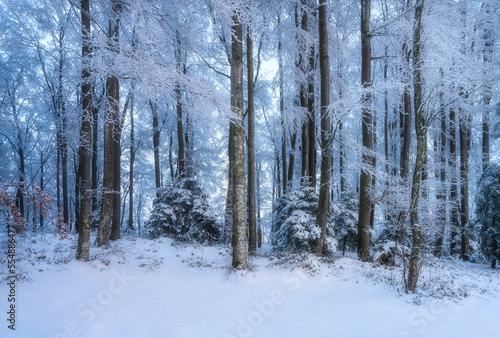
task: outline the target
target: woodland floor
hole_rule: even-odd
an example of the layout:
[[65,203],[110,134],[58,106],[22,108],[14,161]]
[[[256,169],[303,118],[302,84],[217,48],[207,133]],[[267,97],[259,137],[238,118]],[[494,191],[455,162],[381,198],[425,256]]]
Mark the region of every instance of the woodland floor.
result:
[[491,270],[487,265],[464,263],[454,259],[440,260],[429,259],[423,269],[418,293],[405,294],[401,269],[378,266],[373,263],[362,263],[350,257],[338,257],[331,260],[322,260],[307,255],[282,257],[271,256],[266,248],[259,249],[258,255],[250,259],[250,271],[237,273],[228,269],[231,261],[229,248],[221,246],[212,247],[177,244],[168,239],[151,240],[124,238],[103,249],[91,247],[91,262],[75,261],[76,239],[61,240],[49,234],[17,236],[16,259],[16,331],[9,330],[7,320],[9,287],[7,283],[6,236],[1,237],[0,311],[2,315],[0,337],[135,337],[213,338],[238,337],[274,338],[285,337],[370,337],[451,337],[500,338],[500,270]]

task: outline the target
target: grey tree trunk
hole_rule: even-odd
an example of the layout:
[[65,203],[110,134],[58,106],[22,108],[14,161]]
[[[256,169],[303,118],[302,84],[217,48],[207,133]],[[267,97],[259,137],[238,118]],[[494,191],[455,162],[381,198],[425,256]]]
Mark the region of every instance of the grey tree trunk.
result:
[[[300,76],[299,93],[300,105],[303,111],[308,111],[308,90],[306,65],[308,61],[307,48],[307,44],[304,37],[308,29],[308,18],[306,8],[306,0],[301,0],[301,29],[303,32],[300,36],[298,43],[299,45],[299,70]],[[310,118],[306,117],[302,125],[301,142],[301,184],[306,186],[310,184],[310,165],[309,161],[310,151],[309,149],[310,145],[310,138],[309,134],[310,130]]]
[[373,165],[373,158],[371,154],[373,147],[372,129],[373,125],[372,110],[372,97],[369,91],[371,84],[371,45],[369,28],[371,9],[371,0],[361,0],[361,47],[362,53],[361,68],[361,79],[362,85],[365,90],[362,99],[362,142],[363,146],[362,155],[362,167],[360,177],[360,193],[358,223],[358,234],[357,238],[358,246],[358,258],[363,261],[370,260],[370,224],[371,202],[370,193],[371,195],[371,173]]
[[460,215],[461,227],[461,243],[460,258],[465,261],[469,260],[469,235],[466,227],[469,221],[469,200],[468,177],[469,166],[468,165],[468,159],[469,137],[468,116],[462,111],[460,115],[459,121],[460,157],[460,179],[461,201]]
[[[284,87],[283,66],[282,53],[281,30],[278,45],[278,53],[279,75],[280,114],[282,131],[281,140],[281,149],[282,171],[282,191],[284,196],[287,191],[288,180],[287,169],[287,152],[286,143],[287,137],[285,119],[284,92]],[[278,17],[278,26],[281,27],[281,15],[279,12]],[[279,171],[278,176],[279,178]]]
[[330,103],[330,79],[329,75],[330,71],[328,48],[328,33],[327,4],[327,0],[319,0],[318,17],[319,39],[320,86],[321,90],[320,98],[321,102],[321,128],[320,132],[321,136],[321,162],[320,185],[318,205],[317,223],[321,230],[320,238],[315,241],[313,250],[315,254],[319,256],[323,254],[324,243],[326,231],[326,226],[330,205],[331,164],[331,144],[332,140],[330,115],[328,110]]
[[247,73],[248,105],[247,113],[248,123],[248,134],[247,149],[248,171],[248,243],[249,241],[248,248],[249,254],[255,254],[257,245],[256,205],[255,180],[255,142],[254,109],[254,81],[253,58],[253,43],[250,29],[248,29],[246,38],[247,56]]
[[90,59],[91,55],[90,50],[90,29],[89,0],[82,0],[80,9],[82,26],[81,28],[82,36],[82,81],[81,85],[82,97],[82,108],[83,110],[81,123],[79,153],[79,171],[78,178],[80,189],[80,212],[79,231],[77,251],[77,258],[85,261],[89,261],[90,237],[91,215],[90,178],[91,139],[92,99],[91,77],[90,68],[91,64]]
[[113,210],[112,223],[110,238],[112,240],[117,240],[121,238],[121,229],[122,217],[120,217],[121,209],[121,135],[125,117],[127,112],[131,97],[133,94],[133,86],[132,86],[126,100],[122,114],[120,114],[115,122],[114,129],[114,178]]
[[[178,177],[184,177],[185,171],[185,147],[184,142],[183,119],[183,113],[181,91],[180,83],[177,83],[175,90],[176,99],[177,121],[177,127],[178,149]],[[179,77],[182,73],[182,68],[181,46],[181,42],[180,33],[176,30],[176,48],[175,50],[176,66]]]
[[[115,187],[115,133],[116,127],[119,122],[119,82],[117,77],[112,73],[106,78],[106,99],[105,112],[104,135],[104,155],[103,184],[102,203],[97,240],[98,247],[109,244],[112,216],[113,218]],[[109,26],[108,39],[110,49],[116,54],[118,52],[119,13],[121,10],[121,4],[116,1],[112,1],[112,7],[109,20]]]
[[247,269],[246,215],[245,190],[244,136],[243,119],[243,50],[242,46],[243,30],[238,13],[233,13],[232,36],[232,52],[231,75],[231,105],[235,118],[231,123],[233,126],[233,148],[229,159],[233,161],[232,192],[233,201],[232,208],[233,230],[233,249],[232,266],[236,269]]
[[[134,199],[133,201],[134,185],[134,167],[136,151],[135,144],[134,107],[134,93],[131,98],[131,104],[130,102],[131,107],[130,112],[131,129],[130,134],[130,152],[129,175],[129,212],[128,227],[130,230],[134,229],[133,213]],[[134,91],[134,88],[131,89]]]
[[420,256],[423,242],[421,227],[418,217],[418,209],[419,205],[420,189],[423,173],[425,160],[427,155],[427,138],[426,123],[423,110],[422,99],[422,78],[421,69],[422,65],[421,54],[422,44],[421,40],[422,26],[422,16],[424,0],[417,0],[415,7],[415,23],[413,48],[414,70],[414,96],[415,118],[415,126],[417,138],[417,150],[411,193],[410,221],[413,239],[409,264],[409,271],[407,284],[410,291],[416,290],[420,270],[421,258]]
[[[446,153],[447,131],[447,126],[446,128],[447,121],[445,108],[442,105],[440,109],[441,110],[440,115],[441,131],[439,137],[439,163],[440,167],[439,171],[440,185],[438,189],[436,198],[437,198],[439,204],[437,225],[438,227],[436,234],[436,239],[434,251],[434,255],[437,257],[441,257],[443,249],[444,236],[447,218],[446,215],[447,204],[446,171]],[[440,95],[441,106],[443,103],[443,93],[441,90]]]
[[155,177],[156,197],[160,197],[161,193],[160,194],[161,182],[159,156],[159,152],[160,132],[158,124],[158,119],[157,104],[150,100],[149,102],[153,117],[153,137],[154,157]]
[[455,111],[451,108],[449,115],[450,125],[449,140],[449,150],[448,165],[450,169],[450,202],[452,203],[450,213],[451,236],[450,249],[450,254],[454,254],[456,243],[455,238],[457,235],[457,231],[459,227],[458,193],[458,189],[457,184],[458,180],[457,173],[457,164],[456,141],[456,115]]

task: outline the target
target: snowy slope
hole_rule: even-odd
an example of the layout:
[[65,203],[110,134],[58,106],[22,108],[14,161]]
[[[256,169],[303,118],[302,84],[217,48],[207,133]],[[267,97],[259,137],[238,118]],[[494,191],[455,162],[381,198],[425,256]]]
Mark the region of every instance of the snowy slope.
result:
[[[206,337],[421,337],[500,337],[500,270],[493,271],[482,265],[433,261],[424,268],[419,294],[404,294],[400,269],[392,270],[347,258],[326,261],[306,256],[283,258],[269,257],[265,250],[259,248],[261,255],[251,261],[251,270],[243,273],[229,271],[230,253],[226,247],[192,247],[173,243],[168,239],[151,241],[140,239],[126,239],[115,242],[107,249],[91,248],[92,262],[85,263],[73,260],[76,240],[60,240],[50,235],[38,235],[30,239],[18,237],[16,268],[21,275],[16,285],[17,306],[16,331],[8,330],[5,318],[0,328],[0,337],[173,337],[177,338]],[[0,308],[6,319],[8,287],[6,283],[6,260],[1,258]],[[6,246],[2,237],[2,252]]]

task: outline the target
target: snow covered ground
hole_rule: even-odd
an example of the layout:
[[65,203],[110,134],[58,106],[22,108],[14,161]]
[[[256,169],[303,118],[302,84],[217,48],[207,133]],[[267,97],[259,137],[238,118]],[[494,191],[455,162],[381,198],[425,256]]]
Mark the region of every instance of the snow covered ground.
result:
[[[123,239],[104,249],[91,248],[92,261],[86,263],[74,260],[76,240],[61,240],[48,234],[22,238],[18,236],[16,271],[20,277],[16,284],[16,331],[9,330],[7,318],[9,289],[6,257],[1,257],[0,310],[2,314],[0,337],[173,337],[178,338],[205,337],[209,338],[242,337],[270,338],[289,337],[451,337],[500,338],[500,270],[492,271],[489,266],[455,261],[429,261],[423,270],[418,293],[409,295],[404,292],[400,268],[391,269],[340,257],[330,261],[304,256],[282,258],[272,257],[262,248],[259,256],[250,260],[251,270],[246,272],[230,272],[230,253],[227,247],[197,247],[175,244],[170,240]],[[6,251],[6,237],[0,237],[2,253]]]

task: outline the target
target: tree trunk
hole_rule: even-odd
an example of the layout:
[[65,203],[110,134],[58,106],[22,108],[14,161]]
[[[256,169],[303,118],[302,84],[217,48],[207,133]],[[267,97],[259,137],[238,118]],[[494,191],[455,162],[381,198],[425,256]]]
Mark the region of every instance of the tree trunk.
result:
[[459,121],[460,157],[460,179],[461,201],[460,215],[461,225],[461,245],[460,258],[466,261],[469,260],[469,235],[466,227],[469,221],[469,206],[468,171],[468,151],[469,143],[468,138],[469,130],[467,123],[468,118],[466,113],[462,111],[460,115]]
[[450,254],[454,253],[456,244],[455,239],[459,225],[458,197],[457,176],[457,164],[456,141],[456,115],[455,111],[451,108],[449,115],[450,124],[450,128],[449,139],[450,137],[448,165],[450,169],[450,201],[452,204],[450,212],[451,237],[450,248]]
[[[307,34],[308,22],[307,11],[305,10],[306,0],[301,0],[301,30],[303,31],[298,41],[299,47],[299,70],[300,75],[299,94],[300,105],[304,114],[308,111],[308,90],[306,64],[308,62],[307,45],[304,35]],[[309,124],[311,119],[306,115],[302,125],[301,142],[301,184],[306,186],[310,184],[309,159],[310,154],[309,145],[310,138],[309,133],[310,129]]]
[[91,167],[92,165],[91,174],[92,174],[91,181],[91,186],[92,208],[92,213],[98,209],[98,200],[97,196],[98,182],[98,168],[97,164],[98,158],[98,114],[99,110],[98,107],[92,107],[92,124],[93,122],[92,129],[92,160]]
[[77,259],[81,259],[85,261],[89,261],[90,237],[91,216],[90,177],[90,161],[91,131],[92,94],[90,68],[91,64],[90,39],[90,29],[89,0],[81,0],[82,44],[82,81],[81,85],[82,97],[82,108],[83,110],[81,123],[79,153],[79,173],[78,178],[80,189],[80,200],[81,204],[77,253]]
[[330,71],[329,65],[328,42],[328,33],[327,4],[326,0],[319,0],[318,17],[319,39],[319,53],[321,92],[321,132],[321,164],[320,185],[318,205],[317,223],[321,230],[320,237],[315,241],[313,251],[318,256],[323,254],[327,220],[330,207],[331,162],[331,125],[330,116],[328,110],[330,103],[330,79],[329,75]]
[[114,127],[114,173],[114,181],[113,185],[114,189],[113,202],[113,208],[112,225],[110,237],[111,240],[118,240],[121,236],[121,225],[122,221],[121,212],[121,145],[121,135],[125,117],[127,112],[131,97],[133,94],[133,84],[132,86],[126,100],[122,114],[118,115]]
[[248,138],[247,149],[248,171],[248,239],[249,243],[248,248],[249,254],[255,254],[256,250],[257,242],[256,208],[255,183],[255,146],[254,107],[254,82],[253,59],[253,44],[250,27],[247,31],[246,43],[247,51],[247,73],[248,105]]
[[[179,81],[177,81],[175,92],[176,99],[177,121],[177,127],[178,149],[178,177],[184,177],[185,171],[185,157],[184,134],[183,127],[182,104],[181,89]],[[181,42],[180,34],[177,30],[176,33],[176,47],[175,51],[176,65],[178,76],[181,76],[182,72]]]
[[79,167],[77,155],[76,151],[73,151],[74,172],[75,176],[75,187],[74,185],[75,190],[74,201],[75,223],[75,227],[74,227],[76,232],[79,233],[80,225],[80,202],[81,204],[79,177]]
[[[282,171],[282,187],[283,195],[285,195],[287,191],[288,180],[287,169],[287,155],[286,142],[287,138],[285,118],[284,93],[284,87],[283,66],[282,53],[281,30],[278,45],[278,55],[279,77],[279,88],[280,110],[281,125],[282,129],[281,142],[281,149]],[[281,29],[281,13],[278,16],[278,29]],[[278,174],[279,177],[279,171]]]
[[[440,182],[440,186],[438,189],[436,197],[438,201],[438,217],[437,224],[438,228],[436,232],[436,239],[434,251],[434,255],[437,257],[441,257],[442,253],[445,229],[446,227],[446,203],[447,205],[446,192],[447,191],[446,184],[446,141],[447,135],[446,120],[446,113],[444,108],[442,105],[440,109],[441,110],[440,114],[441,130],[439,137],[439,144],[440,168],[439,172]],[[440,96],[441,106],[443,103],[443,93],[441,90]]]
[[371,0],[361,0],[361,28],[362,68],[361,72],[362,76],[361,80],[364,90],[362,101],[362,141],[363,145],[362,156],[362,166],[360,178],[360,194],[358,224],[358,258],[364,261],[370,260],[370,224],[371,202],[370,193],[371,195],[371,174],[373,163],[373,159],[371,153],[373,149],[372,126],[373,126],[372,111],[372,97],[369,91],[371,84],[371,44],[369,32],[369,26],[371,10],[370,11]]
[[134,113],[134,93],[131,98],[131,104],[130,102],[131,107],[130,114],[131,125],[130,138],[130,152],[129,175],[129,213],[128,227],[131,231],[134,229],[133,214],[133,209],[134,203],[133,199],[134,187],[134,166],[136,150],[135,146]]
[[149,100],[149,102],[153,117],[153,137],[154,157],[155,177],[156,197],[159,198],[161,194],[160,190],[161,186],[160,167],[159,154],[160,132],[158,124],[158,119],[157,104]]
[[424,117],[422,101],[422,81],[421,66],[422,68],[421,51],[422,15],[424,0],[417,0],[415,7],[415,23],[413,48],[414,70],[414,96],[415,118],[415,126],[417,138],[417,150],[411,193],[410,221],[413,239],[409,263],[408,290],[412,291],[416,290],[420,268],[420,254],[422,247],[423,239],[418,217],[418,213],[420,190],[425,159],[427,155],[427,146],[426,123]]
[[230,159],[233,163],[233,174],[232,191],[233,203],[232,207],[233,229],[233,237],[234,241],[232,263],[233,268],[238,269],[247,269],[247,259],[246,222],[245,212],[246,207],[245,200],[245,178],[244,145],[243,110],[243,54],[242,47],[243,31],[241,22],[236,11],[233,15],[232,36],[232,52],[231,75],[231,106],[236,119],[230,122],[233,126],[233,148],[230,154]]
[[[116,168],[115,159],[116,140],[115,132],[119,123],[119,82],[117,77],[111,73],[106,80],[106,100],[105,113],[104,136],[104,154],[103,185],[102,202],[97,241],[98,247],[109,244],[111,223],[113,216],[115,196],[115,175],[120,174],[115,172]],[[114,53],[118,53],[119,12],[122,6],[115,0],[112,4],[112,8],[109,20],[109,28],[108,39],[110,48]]]

